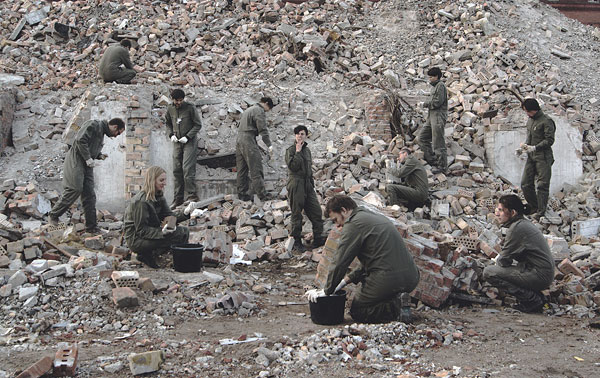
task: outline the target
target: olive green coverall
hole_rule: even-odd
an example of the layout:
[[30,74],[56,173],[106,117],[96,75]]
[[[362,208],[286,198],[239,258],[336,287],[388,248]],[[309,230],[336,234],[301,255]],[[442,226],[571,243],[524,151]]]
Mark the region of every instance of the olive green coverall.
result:
[[298,240],[301,238],[302,226],[302,211],[304,210],[312,225],[314,240],[323,239],[323,225],[322,210],[317,198],[314,187],[314,179],[312,173],[312,154],[305,141],[300,152],[297,152],[295,143],[286,150],[285,159],[288,169],[288,181],[287,185],[288,199],[291,210],[291,226],[292,230],[291,235]]
[[444,171],[447,169],[447,152],[445,140],[444,130],[447,118],[447,109],[448,105],[447,96],[447,90],[442,80],[432,83],[433,88],[428,101],[424,103],[424,106],[429,109],[427,119],[418,137],[418,143],[421,149],[424,153],[424,158],[430,165],[435,166]]
[[347,275],[352,283],[362,282],[362,286],[356,293],[350,309],[350,313],[354,321],[372,323],[400,320],[401,303],[398,293],[411,292],[419,282],[420,274],[400,234],[391,221],[382,215],[371,212],[361,207],[356,207],[344,224],[336,255],[335,267],[329,272],[324,290],[326,295],[331,295],[344,276],[349,265],[356,256],[360,263],[358,267]]
[[548,202],[552,167],[554,160],[552,148],[555,138],[555,131],[556,129],[554,121],[540,110],[527,122],[527,133],[526,144],[535,146],[535,151],[528,153],[524,170],[522,175],[521,186],[525,199],[534,214],[536,212],[544,213]]
[[126,210],[124,221],[124,234],[127,245],[131,250],[139,254],[150,254],[154,251],[159,252],[163,252],[169,249],[172,244],[184,244],[188,242],[189,236],[189,230],[187,227],[177,226],[174,232],[164,235],[162,232],[161,223],[165,217],[174,215],[162,194],[157,194],[155,201],[147,200],[145,191],[139,191],[130,201]]
[[427,201],[428,195],[428,183],[427,174],[424,167],[418,159],[414,155],[409,155],[401,165],[396,168],[390,168],[389,173],[396,177],[402,178],[407,185],[389,184],[385,188],[390,197],[390,205],[407,205],[410,207],[418,207],[423,205]]
[[169,138],[174,135],[179,139],[185,136],[188,140],[186,144],[180,143],[174,143],[173,152],[174,197],[175,201],[182,202],[185,193],[185,199],[197,199],[196,194],[196,185],[195,180],[197,157],[197,135],[203,125],[194,105],[185,101],[178,108],[173,105],[168,106],[165,118]]
[[[485,267],[482,277],[492,285],[505,290],[523,303],[539,300],[537,292],[548,288],[554,279],[554,261],[546,239],[536,226],[521,215],[515,217],[503,225],[508,228],[497,264]],[[513,260],[517,260],[517,265],[513,265]]]
[[272,146],[267,128],[265,111],[259,103],[250,107],[243,112],[241,117],[236,144],[237,191],[239,196],[247,196],[250,184],[248,177],[249,174],[252,185],[255,194],[262,198],[266,197],[266,193],[264,185],[264,176],[262,162],[262,157],[256,139],[259,134],[264,142],[268,147]]
[[86,161],[89,159],[96,159],[100,156],[103,145],[104,136],[111,136],[107,121],[91,120],[87,120],[78,132],[73,143],[68,152],[64,162],[63,171],[63,192],[61,197],[49,213],[49,217],[57,219],[70,208],[73,203],[81,196],[81,201],[84,211],[86,229],[94,229],[97,225],[96,210],[95,206],[96,202],[96,197],[94,189],[94,177],[93,168],[87,166]]
[[[104,82],[115,82],[123,84],[129,84],[136,74],[136,72],[133,68],[128,49],[118,44],[116,44],[108,47],[102,57],[99,64],[99,73]],[[126,67],[122,69],[121,64]]]

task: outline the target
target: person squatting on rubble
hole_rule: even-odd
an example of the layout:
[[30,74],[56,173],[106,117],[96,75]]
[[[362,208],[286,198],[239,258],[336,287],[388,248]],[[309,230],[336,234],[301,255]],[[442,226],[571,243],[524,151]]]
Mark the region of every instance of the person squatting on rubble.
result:
[[271,98],[267,97],[262,97],[260,102],[248,108],[242,113],[236,143],[237,194],[240,200],[248,202],[251,198],[248,193],[250,183],[248,177],[249,175],[254,193],[263,201],[271,198],[266,192],[264,184],[264,177],[261,152],[256,140],[256,136],[260,135],[263,141],[268,148],[269,158],[273,155],[273,147],[270,140],[266,122],[266,112],[273,108],[273,102]]
[[108,47],[101,58],[99,65],[99,73],[102,79],[105,83],[110,82],[116,82],[122,84],[129,84],[137,74],[130,59],[129,50],[132,48],[131,41],[124,39],[118,44],[114,44]]
[[444,84],[441,80],[442,74],[441,70],[437,66],[428,70],[429,82],[433,87],[428,101],[424,102],[424,107],[428,109],[427,119],[418,137],[418,143],[421,149],[424,153],[424,157],[428,164],[432,166],[433,173],[446,172],[447,168],[447,152],[444,131],[447,118],[447,111],[448,105],[447,94],[447,90]]
[[[166,185],[166,172],[162,167],[152,166],[144,173],[144,183],[141,191],[130,200],[125,213],[124,222],[124,236],[128,247],[138,255],[138,260],[153,268],[159,267],[155,260],[156,255],[166,251],[174,244],[184,244],[188,242],[189,236],[189,231],[187,227],[179,226],[170,229],[167,224],[160,226],[167,216],[176,216],[169,207],[164,196],[164,189]],[[186,217],[179,215],[178,220]]]
[[[485,267],[483,274],[483,279],[492,285],[516,297],[519,303],[514,307],[519,311],[528,313],[541,311],[544,303],[541,291],[548,288],[553,280],[555,268],[553,258],[547,242],[540,230],[523,216],[524,206],[518,196],[512,194],[501,197],[495,210],[495,215],[502,226],[508,228],[500,253],[496,260],[496,264]],[[513,265],[514,260],[517,264]]]
[[313,239],[313,247],[321,247],[325,242],[325,238],[323,234],[323,224],[322,211],[315,192],[315,184],[312,172],[312,155],[306,141],[308,134],[307,126],[299,125],[294,128],[295,143],[286,150],[285,159],[288,169],[288,181],[287,185],[288,199],[291,210],[291,234],[295,240],[293,248],[302,252],[306,250],[302,242],[302,211],[304,210],[312,225],[314,238]]
[[80,196],[84,212],[86,231],[92,233],[100,232],[97,226],[96,207],[96,197],[94,189],[94,172],[95,160],[105,160],[108,156],[101,153],[104,136],[115,137],[121,134],[125,128],[125,122],[119,118],[114,118],[109,121],[99,120],[87,120],[78,132],[73,143],[68,152],[63,165],[63,193],[59,200],[49,212],[49,224],[58,225],[59,217],[67,211]]
[[399,152],[397,164],[390,160],[386,160],[388,182],[396,181],[395,179],[402,179],[405,185],[390,183],[386,184],[386,192],[389,196],[389,205],[402,205],[414,210],[414,208],[423,206],[427,202],[428,196],[428,187],[429,189],[427,174],[423,165],[411,152],[408,147],[402,147]]
[[[343,195],[336,195],[327,202],[326,213],[342,231],[333,269],[329,272],[324,290],[308,293],[309,299],[315,301],[318,296],[330,295],[340,290],[348,284],[362,282],[362,286],[356,291],[350,309],[350,315],[357,322],[375,323],[399,320],[406,322],[410,321],[410,292],[418,285],[420,274],[400,234],[389,219],[357,205],[350,197]],[[355,257],[360,261],[359,266],[344,277],[349,266]]]
[[197,135],[202,126],[200,118],[194,105],[188,102],[184,101],[185,95],[184,91],[180,89],[176,89],[171,92],[172,104],[168,106],[165,120],[169,138],[173,143],[173,156],[174,198],[170,209],[173,209],[187,201],[198,201],[195,182],[197,155]]
[[529,119],[526,125],[527,129],[527,135],[525,143],[521,143],[518,153],[522,151],[527,153],[527,158],[521,181],[521,188],[524,196],[527,203],[526,214],[533,214],[532,217],[538,219],[545,214],[548,201],[552,167],[554,160],[552,146],[555,140],[555,131],[556,129],[554,121],[541,110],[538,101],[532,98],[524,99],[522,106],[524,110],[528,114]]

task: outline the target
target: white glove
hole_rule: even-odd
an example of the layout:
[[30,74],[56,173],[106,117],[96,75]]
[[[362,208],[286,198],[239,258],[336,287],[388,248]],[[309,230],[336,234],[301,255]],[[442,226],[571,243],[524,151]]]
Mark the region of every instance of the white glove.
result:
[[86,165],[91,168],[93,168],[95,165],[95,163],[93,159],[91,158],[87,160],[86,161]]
[[170,138],[173,143],[177,143],[179,141],[177,137],[174,135],[172,135],[171,138]]
[[180,143],[184,144],[188,142],[188,138],[184,136],[185,137],[180,138],[179,141]]
[[269,159],[272,159],[273,157],[273,146],[269,146],[268,149]]
[[109,156],[105,154],[104,154],[100,154],[97,159],[100,160],[104,160]]
[[174,229],[170,229],[168,228],[168,224],[165,224],[163,228],[162,229],[162,233],[163,235],[167,235],[172,233],[176,230]]
[[190,202],[184,210],[184,214],[187,215],[188,215],[194,210],[198,208],[200,204],[200,202]]
[[310,289],[312,290],[308,290],[304,295],[306,297],[307,297],[310,302],[316,302],[318,297],[322,297],[325,296],[324,290],[322,289]]
[[526,145],[525,144],[524,149],[527,153],[531,153],[535,152],[536,148],[534,145]]
[[497,254],[499,255],[495,255],[497,256],[491,259],[494,263],[496,265],[498,265],[498,259],[500,258],[500,254]]
[[339,292],[338,291],[343,289],[348,283],[346,280],[347,279],[342,279],[335,289],[334,292],[335,293]]

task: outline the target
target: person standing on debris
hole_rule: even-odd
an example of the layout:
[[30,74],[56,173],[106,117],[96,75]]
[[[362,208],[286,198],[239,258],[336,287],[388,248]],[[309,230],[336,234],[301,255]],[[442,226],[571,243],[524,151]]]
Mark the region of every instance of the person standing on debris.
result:
[[124,234],[127,245],[130,249],[138,254],[138,260],[153,268],[159,267],[155,259],[157,254],[163,253],[174,244],[184,244],[188,242],[189,236],[189,231],[188,227],[178,226],[169,229],[168,224],[160,226],[167,216],[176,216],[170,209],[164,196],[164,188],[166,184],[166,172],[162,167],[152,166],[144,173],[144,183],[141,191],[132,198],[126,210],[124,221]]
[[[327,202],[326,213],[342,231],[337,250],[335,265],[328,275],[323,294],[330,295],[343,288],[348,283],[362,282],[362,287],[356,291],[349,313],[355,321],[373,323],[397,320],[410,321],[410,292],[418,285],[420,274],[399,232],[389,219],[357,205],[350,197],[343,195],[336,195]],[[355,257],[359,259],[360,265],[345,277],[346,271]]]
[[523,109],[527,114],[529,119],[526,125],[527,129],[527,135],[526,142],[520,145],[520,150],[527,153],[527,159],[522,176],[521,184],[521,188],[527,204],[527,214],[533,214],[534,219],[538,219],[545,214],[549,196],[549,192],[552,167],[554,160],[552,148],[555,138],[555,132],[556,128],[553,120],[541,111],[538,101],[532,98],[528,98],[523,101]]
[[237,185],[238,197],[244,201],[249,201],[251,198],[248,193],[250,183],[248,177],[249,174],[254,192],[262,201],[272,199],[266,192],[264,184],[264,177],[261,153],[256,138],[259,134],[268,149],[270,159],[273,153],[273,149],[267,128],[265,112],[270,111],[273,107],[273,102],[271,98],[267,97],[263,97],[258,104],[250,107],[242,113],[236,143],[236,155]]
[[447,109],[448,105],[447,94],[447,90],[444,84],[441,80],[442,74],[441,70],[437,67],[432,67],[427,73],[430,83],[433,87],[428,101],[424,102],[424,107],[428,109],[428,114],[426,122],[418,137],[418,144],[423,151],[425,160],[432,166],[435,173],[442,172],[446,173],[447,165],[447,152],[444,131],[447,118]]
[[136,75],[136,72],[131,61],[129,52],[131,48],[131,41],[124,39],[119,43],[109,46],[104,53],[99,64],[99,73],[102,79],[105,83],[110,82],[116,82],[122,84],[130,84],[133,79]]
[[[548,288],[553,280],[555,268],[553,258],[547,242],[540,230],[523,216],[524,206],[518,196],[512,194],[501,197],[495,210],[495,215],[502,226],[508,228],[502,247],[501,253],[496,259],[496,264],[485,267],[483,274],[483,279],[492,285],[499,288],[516,297],[519,303],[514,307],[519,311],[528,313],[541,311],[544,303],[543,297],[540,291]],[[513,265],[514,260],[517,264]]]
[[197,135],[203,125],[194,105],[188,102],[184,101],[185,93],[180,89],[174,89],[171,94],[173,104],[168,106],[165,119],[169,137],[174,144],[173,151],[174,198],[171,208],[173,209],[181,204],[185,201],[198,201],[195,179],[197,158]]
[[63,193],[61,197],[49,213],[49,223],[53,225],[58,224],[59,217],[68,210],[71,206],[80,196],[84,211],[86,231],[93,233],[101,232],[97,227],[96,206],[96,196],[94,190],[94,173],[95,159],[102,160],[106,159],[107,155],[101,153],[104,136],[115,137],[121,134],[125,128],[124,120],[118,118],[114,118],[109,121],[91,120],[86,121],[78,132],[73,143],[68,152],[64,162],[63,171]]
[[408,147],[404,147],[400,149],[398,157],[398,164],[393,163],[393,161],[385,162],[388,166],[387,170],[387,174],[402,179],[406,185],[401,185],[392,183],[386,184],[386,191],[390,198],[390,205],[402,205],[413,209],[424,205],[428,198],[428,181],[427,174],[424,167],[420,161],[413,155]]
[[293,248],[302,252],[306,250],[302,242],[302,211],[304,210],[312,225],[314,238],[313,241],[313,247],[318,247],[324,245],[322,210],[317,198],[314,186],[314,179],[312,173],[312,155],[306,141],[308,134],[307,126],[302,125],[294,127],[295,143],[286,150],[285,159],[288,169],[288,181],[287,185],[288,199],[292,214],[291,217],[291,226],[292,230],[291,234],[295,240]]

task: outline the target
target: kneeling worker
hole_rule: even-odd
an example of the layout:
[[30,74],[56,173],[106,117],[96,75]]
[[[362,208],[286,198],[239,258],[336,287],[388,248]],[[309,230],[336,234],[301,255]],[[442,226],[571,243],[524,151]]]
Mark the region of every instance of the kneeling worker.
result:
[[[496,265],[487,266],[483,272],[483,278],[492,285],[499,288],[516,297],[519,302],[515,308],[520,311],[528,313],[541,311],[544,303],[542,295],[540,291],[548,288],[553,281],[554,273],[554,263],[548,243],[539,229],[523,216],[524,206],[518,196],[510,194],[501,197],[494,213],[502,226],[508,228],[503,244],[501,253],[496,260]],[[516,265],[512,265],[514,260],[518,261]]]
[[160,167],[154,166],[145,171],[143,189],[132,198],[126,210],[124,223],[125,237],[127,245],[130,249],[138,254],[138,260],[153,268],[158,268],[154,254],[162,253],[169,249],[172,244],[178,244],[187,243],[189,238],[189,231],[187,227],[178,226],[170,230],[166,225],[161,228],[161,223],[166,217],[175,215],[169,207],[163,193],[166,182],[166,171]]
[[[344,287],[348,283],[362,282],[362,287],[356,291],[349,313],[356,322],[376,323],[398,320],[409,321],[409,314],[403,315],[402,307],[408,306],[410,301],[409,293],[417,286],[420,276],[419,272],[398,231],[389,219],[359,206],[349,197],[344,195],[337,195],[330,199],[326,208],[327,215],[342,229],[334,268],[329,272],[323,295],[330,295]],[[356,256],[361,264],[344,278],[347,269]]]
[[390,184],[386,185],[386,191],[390,198],[390,205],[401,205],[414,208],[423,206],[427,200],[428,196],[428,183],[427,174],[423,165],[411,152],[408,147],[403,147],[400,151],[398,157],[398,165],[390,161],[388,169],[388,173],[393,176],[402,179],[406,185]]

